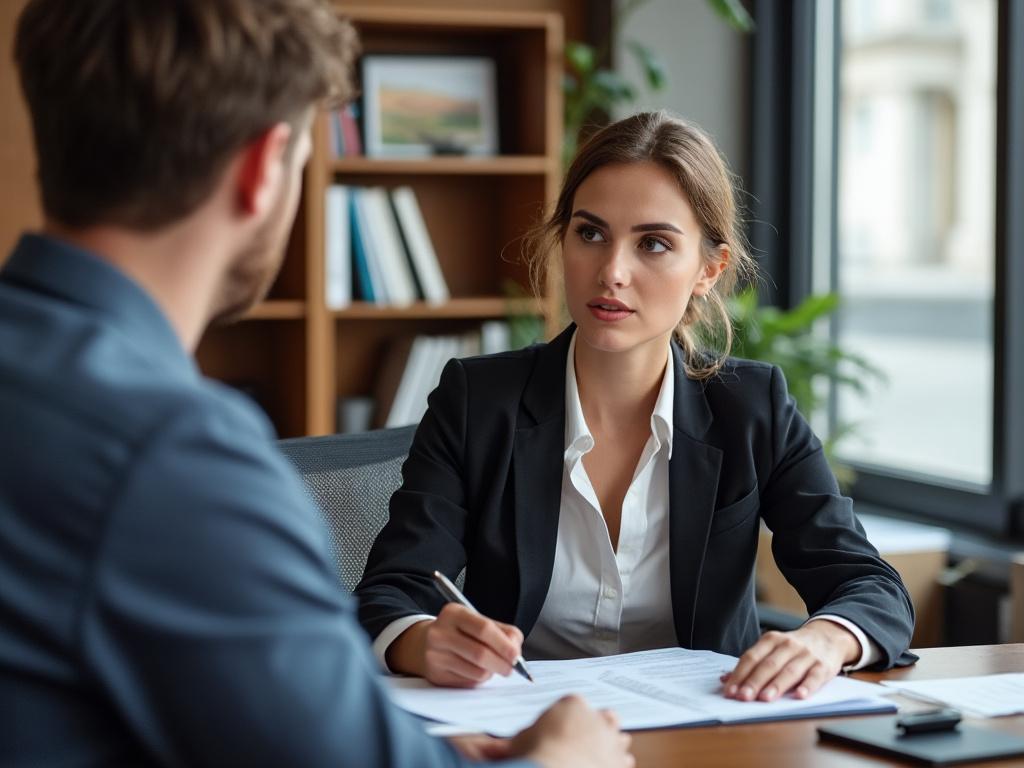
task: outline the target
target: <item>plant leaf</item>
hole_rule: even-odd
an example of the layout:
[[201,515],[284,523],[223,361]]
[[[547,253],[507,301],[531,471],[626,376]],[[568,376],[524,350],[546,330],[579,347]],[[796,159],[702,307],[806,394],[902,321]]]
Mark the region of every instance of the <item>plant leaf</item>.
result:
[[660,90],[666,85],[666,70],[661,60],[651,49],[636,41],[630,41],[626,44],[642,69],[649,87],[653,90]]
[[582,75],[590,74],[594,69],[596,65],[596,57],[594,48],[588,44],[577,41],[568,41],[565,45],[565,54],[566,58],[573,70]]
[[749,33],[753,31],[755,26],[753,19],[739,0],[708,0],[708,4],[718,15],[722,19],[736,30]]
[[594,74],[592,84],[605,98],[608,106],[617,101],[633,99],[634,95],[633,87],[618,73],[612,70],[602,69]]

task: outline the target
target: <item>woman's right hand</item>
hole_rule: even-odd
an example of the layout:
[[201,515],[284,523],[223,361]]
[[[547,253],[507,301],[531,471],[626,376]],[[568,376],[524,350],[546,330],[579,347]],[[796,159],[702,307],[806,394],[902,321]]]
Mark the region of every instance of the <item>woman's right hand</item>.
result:
[[452,687],[475,687],[495,674],[507,676],[512,672],[514,662],[521,652],[523,634],[517,627],[492,620],[455,603],[447,603],[435,619],[420,622],[407,629],[392,642],[386,653],[387,667],[396,672],[421,676],[436,685]]

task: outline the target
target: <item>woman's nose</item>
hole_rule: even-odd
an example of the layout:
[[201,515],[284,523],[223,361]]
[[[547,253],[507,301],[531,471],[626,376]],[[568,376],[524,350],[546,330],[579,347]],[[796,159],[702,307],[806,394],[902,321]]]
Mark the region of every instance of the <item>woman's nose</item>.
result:
[[628,255],[623,247],[613,245],[609,250],[598,274],[598,280],[601,285],[610,288],[624,287],[628,282]]

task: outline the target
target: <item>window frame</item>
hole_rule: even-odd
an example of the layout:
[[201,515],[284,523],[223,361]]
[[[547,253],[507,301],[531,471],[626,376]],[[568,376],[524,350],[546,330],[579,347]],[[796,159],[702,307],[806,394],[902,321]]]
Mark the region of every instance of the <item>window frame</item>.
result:
[[[757,23],[751,60],[752,105],[750,241],[765,273],[773,278],[762,292],[762,301],[785,308],[793,307],[812,292],[837,288],[837,202],[839,54],[839,0],[754,0],[753,15]],[[985,485],[946,481],[908,471],[851,463],[857,475],[849,493],[856,500],[922,520],[950,525],[1024,542],[1024,218],[1012,216],[1014,211],[1024,211],[1024,66],[1024,2],[997,0],[997,65],[995,239],[994,243],[992,465],[992,481]],[[822,57],[818,39],[831,31],[831,56]],[[828,195],[827,210],[815,213],[811,206],[824,190]],[[834,424],[836,398],[832,397],[829,424]],[[823,285],[820,266],[827,264],[829,276]],[[815,271],[814,252],[822,259]],[[822,140],[830,145],[822,157]],[[829,330],[834,338],[837,331],[833,321]]]

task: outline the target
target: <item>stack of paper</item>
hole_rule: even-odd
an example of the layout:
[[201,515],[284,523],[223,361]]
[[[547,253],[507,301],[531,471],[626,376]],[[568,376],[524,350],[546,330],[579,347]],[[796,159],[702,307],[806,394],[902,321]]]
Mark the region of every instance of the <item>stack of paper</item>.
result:
[[476,689],[449,689],[435,687],[420,678],[388,678],[394,700],[404,709],[427,718],[474,728],[500,736],[513,734],[533,723],[545,709],[564,695],[581,694],[592,707],[614,710],[625,730],[673,726],[751,722],[859,713],[892,712],[896,709],[880,686],[846,678],[835,678],[807,701],[786,697],[774,702],[741,702],[724,698],[721,691],[720,675],[735,668],[737,658],[713,652],[673,648],[589,659],[528,662],[536,682],[531,683],[516,675],[505,678],[494,678]]
[[906,695],[955,708],[975,717],[998,717],[1024,713],[1024,672],[981,676],[917,681],[886,681],[882,684]]

